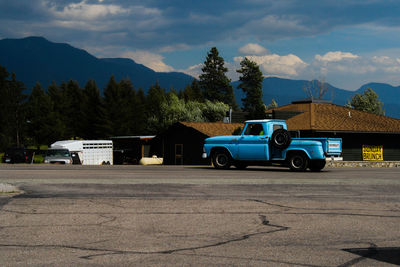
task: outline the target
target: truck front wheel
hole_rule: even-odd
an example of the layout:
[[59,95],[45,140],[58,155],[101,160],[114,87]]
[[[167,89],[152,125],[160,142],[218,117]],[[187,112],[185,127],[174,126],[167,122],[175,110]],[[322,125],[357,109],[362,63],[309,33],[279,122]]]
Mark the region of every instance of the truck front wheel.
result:
[[212,160],[213,164],[216,169],[229,169],[232,163],[232,161],[230,155],[229,156],[228,152],[220,150],[213,153]]
[[304,171],[307,169],[309,161],[307,156],[305,154],[301,153],[294,153],[289,156],[289,160],[288,162],[289,166],[292,171]]

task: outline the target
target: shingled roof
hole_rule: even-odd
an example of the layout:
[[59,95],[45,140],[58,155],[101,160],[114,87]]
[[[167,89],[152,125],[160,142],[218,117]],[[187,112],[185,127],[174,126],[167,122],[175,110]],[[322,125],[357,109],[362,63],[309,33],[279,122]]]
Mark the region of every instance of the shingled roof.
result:
[[235,130],[240,127],[241,127],[245,126],[241,123],[233,123],[213,122],[180,122],[178,123],[182,124],[187,127],[190,127],[200,132],[209,137],[215,136],[228,135],[232,135]]
[[[287,120],[288,130],[304,130],[327,131],[359,132],[382,133],[400,133],[400,120],[389,117],[372,114],[345,107],[332,104],[320,104],[311,102],[309,103],[297,103],[284,106],[273,109],[276,111],[296,111],[301,113]],[[271,114],[272,110],[267,111]]]

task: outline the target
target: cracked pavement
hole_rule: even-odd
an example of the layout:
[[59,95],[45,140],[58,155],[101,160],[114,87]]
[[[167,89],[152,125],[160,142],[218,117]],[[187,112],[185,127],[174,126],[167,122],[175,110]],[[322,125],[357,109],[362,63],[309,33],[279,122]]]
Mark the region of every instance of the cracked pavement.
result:
[[[116,167],[105,170],[116,183],[102,182],[95,173],[105,176],[104,168],[90,169],[90,178],[85,169],[73,169],[74,177],[68,172],[72,169],[62,167],[49,167],[53,170],[60,168],[58,177],[46,174],[47,169],[20,166],[13,168],[0,166],[0,181],[9,182],[14,176],[15,184],[24,190],[25,194],[10,196],[0,195],[0,266],[47,266],[96,265],[113,266],[140,265],[144,266],[209,265],[213,266],[230,265],[271,266],[392,266],[400,263],[400,196],[399,171],[391,169],[379,170],[359,169],[359,175],[352,175],[352,169],[331,169],[319,174],[302,173],[311,182],[303,183],[297,174],[271,169],[240,171],[216,171],[212,169],[172,167],[146,168],[135,166],[125,168],[132,176],[119,175]],[[209,174],[229,181],[212,183],[208,180],[194,183]],[[162,171],[164,178],[163,183],[157,182],[143,184],[135,179],[160,179]],[[24,175],[29,170],[32,174],[24,180],[18,173],[20,169]],[[246,179],[260,179],[256,184],[246,183]],[[342,181],[336,182],[338,172],[344,176]],[[363,174],[369,182],[361,181]]]

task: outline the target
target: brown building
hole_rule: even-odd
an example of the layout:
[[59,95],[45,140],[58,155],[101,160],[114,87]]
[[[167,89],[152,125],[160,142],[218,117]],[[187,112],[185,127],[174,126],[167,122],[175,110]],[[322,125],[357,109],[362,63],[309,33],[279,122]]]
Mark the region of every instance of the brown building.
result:
[[267,111],[270,118],[287,120],[288,129],[294,131],[298,131],[301,137],[338,137],[343,139],[343,160],[353,160],[357,161],[368,160],[380,160],[379,152],[385,161],[400,160],[400,120],[384,116],[377,115],[348,108],[321,101],[298,101],[285,106],[280,107]]

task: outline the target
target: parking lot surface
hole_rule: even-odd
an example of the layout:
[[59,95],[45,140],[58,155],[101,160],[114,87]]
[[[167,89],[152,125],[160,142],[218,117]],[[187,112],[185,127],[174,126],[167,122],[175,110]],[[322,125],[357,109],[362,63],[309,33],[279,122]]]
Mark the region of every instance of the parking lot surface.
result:
[[49,165],[1,165],[0,166],[0,183],[16,185],[25,192],[21,194],[0,194],[0,266],[40,266],[102,265],[107,266],[125,265],[162,266],[191,265],[310,266],[387,266],[400,265],[400,170],[395,168],[328,168],[320,173],[294,173],[282,168],[250,168],[246,170],[215,170],[209,167],[185,166],[101,166],[97,167]]

